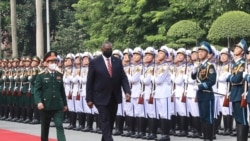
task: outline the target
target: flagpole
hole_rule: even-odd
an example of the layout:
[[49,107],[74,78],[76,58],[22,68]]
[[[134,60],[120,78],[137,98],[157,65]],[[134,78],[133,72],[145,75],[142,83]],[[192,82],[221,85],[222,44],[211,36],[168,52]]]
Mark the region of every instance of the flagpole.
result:
[[50,23],[49,18],[49,0],[46,0],[46,23],[47,27],[46,25],[47,29],[47,37],[46,35],[47,39],[47,52],[51,51],[50,50],[50,26],[49,21]]

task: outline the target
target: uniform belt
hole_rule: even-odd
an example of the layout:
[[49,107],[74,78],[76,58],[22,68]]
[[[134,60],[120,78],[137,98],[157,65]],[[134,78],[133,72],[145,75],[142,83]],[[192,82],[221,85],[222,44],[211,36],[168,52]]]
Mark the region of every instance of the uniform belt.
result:
[[242,81],[241,83],[232,83],[232,86],[243,85]]

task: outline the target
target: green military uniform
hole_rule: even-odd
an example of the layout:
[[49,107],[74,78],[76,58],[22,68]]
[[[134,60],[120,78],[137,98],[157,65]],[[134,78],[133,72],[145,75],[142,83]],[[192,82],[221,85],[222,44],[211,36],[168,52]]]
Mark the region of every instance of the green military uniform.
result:
[[[63,112],[64,106],[67,106],[66,97],[64,89],[63,80],[63,75],[57,71],[51,72],[47,69],[42,72],[38,74],[36,79],[35,81],[34,92],[35,102],[40,105],[42,103],[44,107],[44,109],[40,110],[41,118],[41,127],[42,125],[41,137],[42,141],[47,141],[48,139],[48,133],[51,120],[53,117],[57,132],[57,137],[58,141],[63,141],[67,140],[65,138],[63,126],[62,127],[63,121]],[[44,59],[44,61],[49,61],[46,59],[51,59],[56,60],[56,57],[52,57],[57,53],[53,52],[48,52]]]

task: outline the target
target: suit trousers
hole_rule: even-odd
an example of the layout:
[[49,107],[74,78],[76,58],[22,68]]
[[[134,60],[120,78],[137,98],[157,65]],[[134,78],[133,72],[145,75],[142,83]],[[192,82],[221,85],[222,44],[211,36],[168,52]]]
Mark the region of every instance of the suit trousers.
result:
[[100,141],[113,141],[112,135],[112,131],[114,124],[114,123],[116,116],[118,104],[114,96],[111,96],[111,98],[108,104],[109,105],[96,105],[97,110],[98,109],[100,121],[101,121],[102,138],[102,140]]
[[64,135],[63,120],[64,120],[63,117],[64,114],[62,110],[47,110],[49,111],[42,110],[41,112],[40,110],[41,122],[41,141],[48,141],[49,130],[51,119],[52,117],[54,120],[55,125],[56,129],[57,135],[57,140],[60,141],[66,141],[65,134]]

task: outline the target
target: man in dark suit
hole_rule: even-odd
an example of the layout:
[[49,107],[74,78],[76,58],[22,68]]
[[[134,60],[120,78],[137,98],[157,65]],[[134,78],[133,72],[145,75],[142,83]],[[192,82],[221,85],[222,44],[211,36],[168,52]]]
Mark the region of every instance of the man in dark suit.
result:
[[130,100],[130,95],[131,93],[127,77],[123,69],[121,60],[117,58],[112,56],[112,43],[108,42],[104,42],[101,47],[102,55],[92,60],[89,65],[89,69],[87,78],[86,91],[86,100],[89,107],[92,108],[93,104],[97,107],[99,114],[101,123],[102,135],[102,141],[113,141],[112,134],[113,125],[115,120],[117,109],[118,103],[122,103],[122,97],[121,86],[126,94],[126,100]]
[[55,125],[57,133],[57,137],[58,141],[66,141],[63,126],[63,114],[67,109],[67,105],[65,92],[63,84],[63,76],[60,72],[56,71],[58,61],[56,55],[57,57],[57,53],[53,51],[52,51],[50,52],[49,52],[45,55],[44,60],[47,64],[47,68],[43,71],[38,74],[35,81],[34,91],[34,95],[35,101],[39,110],[40,110],[41,120],[41,141],[48,141],[49,128],[50,126],[51,118],[55,119],[54,120]]

